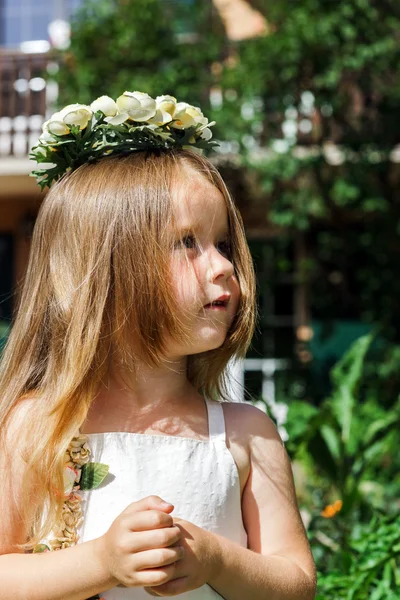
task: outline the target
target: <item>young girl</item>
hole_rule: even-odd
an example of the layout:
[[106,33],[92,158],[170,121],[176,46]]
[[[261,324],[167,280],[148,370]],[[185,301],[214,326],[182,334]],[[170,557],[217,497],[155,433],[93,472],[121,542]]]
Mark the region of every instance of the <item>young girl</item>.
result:
[[153,100],[145,94],[127,92],[116,101],[104,96],[90,106],[70,105],[49,119],[34,155],[39,162],[53,162],[53,166],[36,173],[42,185],[57,180],[43,202],[32,239],[31,256],[15,321],[2,359],[0,414],[0,600],[84,600],[91,597],[112,600],[173,596],[196,600],[311,600],[315,594],[315,567],[297,505],[290,462],[275,426],[264,413],[250,405],[228,402],[225,369],[231,357],[244,357],[253,333],[255,317],[255,285],[253,268],[240,217],[217,169],[196,151],[210,143],[210,125],[199,109],[164,95]]

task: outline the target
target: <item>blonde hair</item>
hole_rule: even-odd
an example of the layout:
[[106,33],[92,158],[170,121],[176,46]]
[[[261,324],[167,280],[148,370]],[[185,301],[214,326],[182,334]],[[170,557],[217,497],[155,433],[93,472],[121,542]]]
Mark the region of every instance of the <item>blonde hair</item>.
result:
[[63,490],[63,470],[66,448],[85,420],[98,387],[108,372],[111,357],[116,364],[133,371],[136,358],[130,343],[133,335],[147,364],[158,365],[164,356],[162,331],[167,331],[176,339],[184,339],[187,334],[177,316],[176,301],[169,284],[167,224],[172,218],[170,191],[179,171],[200,173],[220,191],[226,203],[232,249],[232,260],[241,290],[238,310],[223,344],[216,349],[188,357],[187,378],[199,392],[210,398],[227,400],[225,368],[232,357],[244,357],[252,337],[256,320],[254,271],[240,216],[218,171],[206,158],[187,150],[169,150],[156,153],[139,152],[117,157],[106,157],[95,163],[86,163],[64,177],[52,187],[42,204],[34,230],[29,263],[14,324],[2,358],[0,370],[0,441],[5,442],[6,423],[18,403],[26,397],[34,399],[29,415],[29,429],[24,432],[29,438],[29,449],[24,456],[27,474],[36,481],[35,506],[48,506],[48,518],[41,524],[40,510],[30,511],[27,478],[22,487],[22,519],[30,533],[26,543],[16,545],[22,550],[29,551],[50,533],[61,514],[63,498],[53,490]]

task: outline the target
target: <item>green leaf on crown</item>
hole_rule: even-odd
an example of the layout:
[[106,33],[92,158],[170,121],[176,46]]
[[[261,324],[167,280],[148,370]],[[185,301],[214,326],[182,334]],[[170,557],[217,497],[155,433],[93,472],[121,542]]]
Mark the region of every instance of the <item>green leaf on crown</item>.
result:
[[82,466],[81,476],[79,484],[81,490],[89,490],[97,488],[102,482],[105,478],[109,470],[109,466],[105,464],[94,462],[90,462]]
[[41,544],[37,544],[33,549],[33,553],[42,553],[47,551],[51,551],[51,548],[47,545],[43,543],[39,543]]

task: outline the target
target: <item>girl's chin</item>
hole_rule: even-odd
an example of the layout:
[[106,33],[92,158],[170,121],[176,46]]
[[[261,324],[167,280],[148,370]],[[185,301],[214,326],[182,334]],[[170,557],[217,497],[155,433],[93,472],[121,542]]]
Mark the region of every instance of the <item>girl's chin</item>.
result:
[[175,349],[171,353],[175,358],[177,360],[184,357],[203,353],[214,350],[220,347],[224,343],[225,337],[220,336],[222,337],[218,340],[210,340],[206,342],[202,343],[199,342],[188,348],[183,348]]
[[224,343],[227,334],[228,328],[224,326],[221,326],[217,328],[213,328],[207,327],[204,331],[194,330],[191,336],[192,342],[187,347],[173,344],[169,348],[168,355],[175,357],[175,361],[185,356],[203,353],[209,351],[217,349]]
[[226,337],[226,334],[223,335],[215,336],[206,340],[201,340],[197,339],[197,342],[191,354],[195,354],[205,352],[219,348],[224,342]]

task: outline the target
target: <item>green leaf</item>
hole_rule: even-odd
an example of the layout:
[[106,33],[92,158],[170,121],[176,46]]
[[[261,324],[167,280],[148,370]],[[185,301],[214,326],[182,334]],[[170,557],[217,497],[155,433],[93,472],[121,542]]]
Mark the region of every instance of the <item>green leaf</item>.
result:
[[347,446],[350,441],[353,411],[356,403],[355,390],[361,379],[365,357],[374,336],[370,334],[356,340],[344,356],[334,367],[331,372],[331,376],[335,389],[332,398],[332,408],[337,419],[341,426],[341,433],[343,442]]
[[37,544],[33,549],[33,553],[42,553],[47,551],[51,551],[50,547],[47,545],[43,543],[39,543],[41,544]]
[[372,334],[368,334],[357,339],[352,345],[348,351],[334,367],[331,372],[331,376],[333,383],[337,386],[344,385],[349,386],[351,392],[353,392],[361,377],[365,356],[372,342],[374,335]]
[[308,443],[308,449],[317,465],[326,473],[332,481],[337,481],[339,468],[334,458],[328,445],[322,436],[320,431],[316,431]]
[[89,490],[97,488],[102,482],[105,478],[109,470],[109,466],[105,464],[94,462],[89,462],[82,467],[81,479],[79,484],[81,490]]
[[389,590],[391,585],[392,579],[392,563],[393,562],[389,561],[384,565],[383,578],[384,586],[386,590]]
[[322,425],[320,429],[321,435],[325,441],[326,444],[333,458],[337,461],[339,461],[341,457],[340,446],[340,441],[338,437],[337,431],[336,431],[331,427],[327,425]]
[[332,399],[332,404],[335,415],[341,425],[341,436],[344,444],[347,446],[350,439],[350,435],[352,419],[352,415],[355,404],[355,399],[351,392],[350,387],[344,384],[339,389],[334,395]]
[[400,419],[399,415],[396,411],[394,414],[390,414],[384,419],[380,419],[374,423],[369,426],[363,438],[363,444],[361,447],[361,451],[365,450],[370,446],[380,440],[381,438],[386,436],[392,429],[397,427],[399,423]]
[[308,402],[300,401],[294,401],[292,400],[288,407],[288,411],[287,420],[290,431],[290,438],[298,440],[303,439],[305,434],[310,430],[310,423],[311,419],[319,414],[319,410]]

